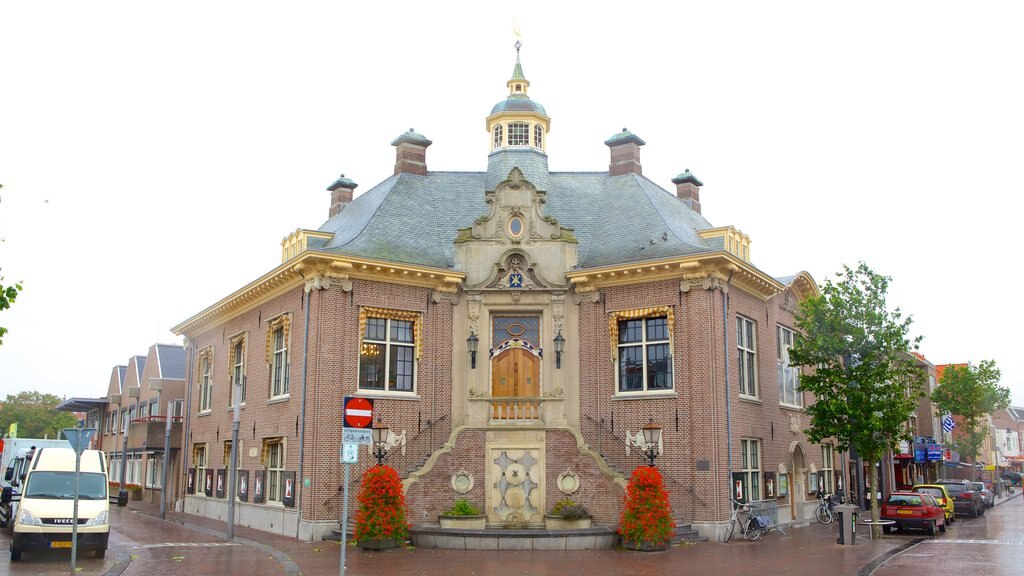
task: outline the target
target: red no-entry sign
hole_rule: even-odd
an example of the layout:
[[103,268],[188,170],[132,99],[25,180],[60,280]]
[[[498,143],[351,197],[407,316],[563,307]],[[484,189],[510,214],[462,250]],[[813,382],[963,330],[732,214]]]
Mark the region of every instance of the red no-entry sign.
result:
[[360,397],[345,397],[343,413],[344,419],[344,427],[359,428],[366,428],[371,426],[373,418],[373,400]]

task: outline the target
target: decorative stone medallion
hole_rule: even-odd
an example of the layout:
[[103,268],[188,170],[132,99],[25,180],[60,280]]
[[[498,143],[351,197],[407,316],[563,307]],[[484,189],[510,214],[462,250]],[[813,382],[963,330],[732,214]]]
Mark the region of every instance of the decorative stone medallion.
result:
[[580,480],[577,474],[571,471],[567,471],[560,474],[558,478],[558,487],[561,492],[567,495],[570,495],[576,492],[579,488],[580,484]]
[[454,474],[451,479],[451,486],[458,494],[466,494],[474,487],[474,479],[472,475],[464,469],[462,469]]

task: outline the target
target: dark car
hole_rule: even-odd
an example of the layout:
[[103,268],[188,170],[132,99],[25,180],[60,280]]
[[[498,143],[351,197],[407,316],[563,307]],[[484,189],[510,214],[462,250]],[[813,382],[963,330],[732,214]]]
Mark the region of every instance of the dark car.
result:
[[973,518],[977,518],[985,513],[985,505],[980,494],[973,489],[969,480],[940,480],[935,483],[945,487],[953,501],[956,514],[966,514]]
[[881,520],[893,521],[893,525],[883,525],[883,532],[888,533],[894,528],[901,530],[908,528],[923,529],[927,531],[929,535],[934,536],[937,528],[942,532],[946,531],[945,512],[944,508],[931,494],[924,492],[892,492],[881,508]]

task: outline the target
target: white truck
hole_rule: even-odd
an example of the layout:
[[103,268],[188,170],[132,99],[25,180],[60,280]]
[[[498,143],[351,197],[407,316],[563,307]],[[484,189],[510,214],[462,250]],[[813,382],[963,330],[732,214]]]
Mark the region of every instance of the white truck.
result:
[[11,493],[10,500],[0,503],[0,527],[9,528],[20,500],[21,487],[32,456],[38,448],[50,448],[54,447],[71,448],[70,443],[65,439],[4,438],[3,443],[3,450],[0,459],[0,470],[4,471],[0,479],[0,489],[9,487]]
[[[11,562],[20,560],[24,551],[37,551],[72,548],[72,528],[77,524],[77,550],[94,550],[96,558],[103,558],[107,549],[109,534],[108,472],[104,453],[97,450],[83,450],[79,462],[77,518],[74,511],[76,464],[76,452],[70,448],[37,448],[22,483],[20,502],[11,522]],[[0,500],[10,501],[10,487],[4,487]]]

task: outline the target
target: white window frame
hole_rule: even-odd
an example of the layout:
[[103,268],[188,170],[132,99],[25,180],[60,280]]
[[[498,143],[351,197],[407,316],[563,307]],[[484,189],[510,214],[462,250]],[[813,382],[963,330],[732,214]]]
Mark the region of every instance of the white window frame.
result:
[[494,126],[493,137],[493,148],[500,148],[503,144],[503,140],[504,136],[503,131],[503,124],[497,124]]
[[756,323],[752,320],[743,316],[736,315],[736,323],[738,359],[739,392],[740,396],[755,399],[759,397],[757,351],[757,334]]
[[199,402],[199,413],[206,413],[212,411],[212,387],[213,365],[212,353],[207,352],[200,355],[199,364],[200,395]]
[[[669,322],[667,315],[654,315],[632,318],[625,318],[618,320],[619,326],[617,348],[617,356],[615,368],[616,394],[622,396],[665,393],[674,392],[674,372],[672,364],[672,327]],[[642,370],[642,385],[641,389],[627,390],[623,389],[622,375],[624,370],[624,349],[640,348],[642,356],[641,360]],[[649,350],[656,346],[667,346],[668,353],[666,358],[668,386],[661,388],[650,388],[648,369],[650,363]],[[660,319],[665,321],[666,338],[649,338],[648,327],[648,321]],[[623,341],[624,336],[627,332],[624,325],[630,322],[640,322],[641,330],[640,340]]]
[[834,467],[835,459],[834,448],[832,444],[821,444],[822,456],[822,470],[824,479],[822,485],[818,487],[823,491],[830,494],[835,494],[835,480]]
[[[415,343],[416,337],[416,319],[401,319],[385,318],[378,316],[368,316],[362,339],[362,347],[360,351],[358,379],[358,389],[363,392],[402,395],[408,395],[415,394],[417,389],[417,367]],[[399,349],[410,356],[408,361],[411,371],[409,389],[397,389],[397,373],[395,377],[395,385],[392,384],[392,357]],[[367,362],[367,351],[372,350],[378,350],[383,346],[383,370],[380,376],[383,380],[382,387],[364,386],[364,380],[369,377],[368,371],[370,366]],[[401,322],[410,324],[408,330],[410,337],[409,341],[393,339],[392,330],[395,322]],[[367,335],[370,329],[371,322],[384,321],[384,340],[371,338]]]
[[539,124],[535,124],[533,127],[533,132],[534,146],[537,148],[543,148],[543,127]]
[[759,439],[747,438],[740,439],[741,457],[741,472],[743,475],[747,501],[758,500],[762,499],[761,490],[761,443]]
[[779,401],[781,405],[799,408],[803,408],[803,395],[799,388],[799,367],[789,365],[789,351],[794,344],[797,333],[791,329],[781,325],[777,325],[777,373],[779,389]]
[[126,469],[126,484],[133,484],[142,485],[142,453],[131,453],[127,455],[128,465]]
[[146,465],[146,481],[145,486],[148,488],[154,488],[158,489],[162,488],[162,471],[163,459],[162,455],[158,458],[155,453],[148,453]]
[[195,462],[193,463],[196,469],[195,488],[195,495],[205,495],[206,487],[206,473],[208,468],[209,456],[207,443],[195,444],[194,455]]
[[231,349],[229,353],[232,363],[229,367],[229,408],[233,408],[235,401],[235,391],[236,385],[241,385],[241,391],[240,395],[242,407],[246,405],[246,371],[247,339],[245,335],[241,335],[230,342]]
[[271,337],[273,344],[271,370],[271,398],[287,397],[290,393],[290,365],[288,355],[288,344],[285,337],[283,326],[279,326],[273,330]]
[[530,124],[526,122],[520,122],[510,122],[508,125],[508,146],[530,146]]
[[267,459],[266,498],[267,502],[283,503],[283,492],[284,474],[286,463],[286,449],[284,438],[273,438],[265,440],[268,445]]

